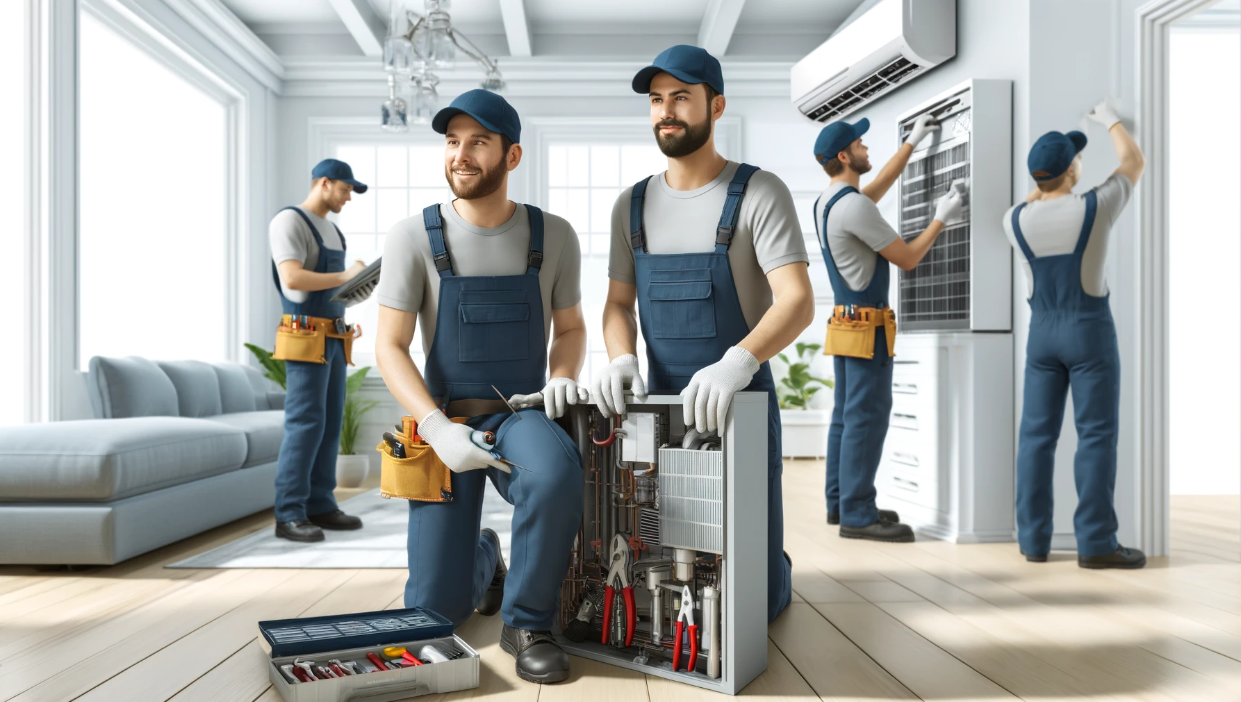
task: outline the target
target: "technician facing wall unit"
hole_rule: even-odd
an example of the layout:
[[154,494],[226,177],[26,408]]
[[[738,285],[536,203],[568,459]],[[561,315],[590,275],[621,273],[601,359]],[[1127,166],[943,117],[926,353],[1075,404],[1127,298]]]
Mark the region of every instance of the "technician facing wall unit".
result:
[[820,122],[837,119],[855,111],[879,96],[955,56],[956,48],[956,0],[867,0],[824,43],[795,65],[791,71],[791,100],[805,116]]

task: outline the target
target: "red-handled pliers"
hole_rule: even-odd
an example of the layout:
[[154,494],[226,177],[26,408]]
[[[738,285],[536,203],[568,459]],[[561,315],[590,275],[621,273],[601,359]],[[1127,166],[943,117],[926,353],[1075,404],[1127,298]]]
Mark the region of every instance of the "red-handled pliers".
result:
[[631,646],[635,634],[636,610],[633,588],[629,583],[627,575],[628,543],[624,536],[618,533],[614,536],[609,570],[605,586],[602,634],[601,643],[608,644],[610,631],[613,601],[616,591],[613,585],[618,579],[622,586],[622,593],[626,610],[626,627],[625,646]]
[[672,667],[673,671],[678,670],[680,664],[682,635],[685,630],[685,624],[688,623],[688,639],[690,650],[687,668],[687,672],[695,670],[698,651],[698,627],[694,624],[693,611],[693,594],[690,586],[685,586],[682,593],[680,610],[677,618],[673,648],[673,656]]

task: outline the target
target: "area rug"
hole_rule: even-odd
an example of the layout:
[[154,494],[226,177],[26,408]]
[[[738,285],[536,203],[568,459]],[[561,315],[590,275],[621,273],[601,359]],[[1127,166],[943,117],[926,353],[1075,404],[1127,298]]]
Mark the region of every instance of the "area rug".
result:
[[[362,519],[365,527],[355,531],[325,531],[326,541],[314,543],[300,543],[274,537],[274,528],[269,526],[213,549],[166,566],[170,568],[403,568],[407,567],[406,539],[408,514],[408,501],[382,498],[377,488],[341,503],[343,510]],[[481,526],[493,528],[500,538],[505,558],[509,559],[510,529],[513,508],[489,485],[485,493]]]

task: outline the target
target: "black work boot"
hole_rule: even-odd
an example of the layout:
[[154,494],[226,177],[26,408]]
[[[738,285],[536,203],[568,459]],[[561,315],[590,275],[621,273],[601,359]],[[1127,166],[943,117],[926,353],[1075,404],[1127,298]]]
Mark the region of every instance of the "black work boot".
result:
[[275,531],[276,537],[299,542],[317,542],[324,541],[325,537],[321,529],[307,520],[297,520],[288,522],[278,522]]
[[1095,556],[1083,556],[1079,555],[1078,560],[1079,567],[1090,569],[1139,569],[1144,567],[1146,563],[1146,557],[1142,551],[1121,546],[1114,553]]
[[[880,519],[889,521],[895,523],[899,523],[899,517],[898,513],[892,510],[888,510],[878,509]],[[839,513],[829,513],[827,515],[827,524],[832,525],[840,525],[840,517]]]
[[911,543],[915,541],[914,533],[910,526],[880,518],[879,520],[863,527],[852,527],[841,525],[839,534],[841,538],[860,539],[884,542],[905,543]]
[[494,545],[497,559],[492,582],[476,607],[476,611],[485,616],[491,616],[500,611],[503,598],[504,584],[508,570],[504,560],[498,535],[495,531],[489,528],[483,528],[480,533],[490,539]]
[[1044,563],[1048,561],[1048,554],[1028,554],[1019,548],[1019,551],[1025,558],[1028,562],[1037,563]]
[[555,641],[549,631],[535,631],[516,629],[505,624],[502,630],[500,642],[501,648],[516,658],[516,672],[521,679],[539,684],[560,682],[569,678],[569,660],[567,655]]
[[362,528],[363,524],[361,519],[355,516],[346,515],[342,510],[338,509],[334,511],[317,515],[312,515],[308,517],[309,521],[315,525],[323,529],[336,530],[354,530]]

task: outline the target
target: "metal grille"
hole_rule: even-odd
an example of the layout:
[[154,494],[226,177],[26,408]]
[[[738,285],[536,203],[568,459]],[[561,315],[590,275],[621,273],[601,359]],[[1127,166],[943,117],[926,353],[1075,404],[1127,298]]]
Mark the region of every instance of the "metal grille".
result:
[[914,63],[903,57],[901,57],[855,84],[808,114],[809,118],[822,122],[845,115],[860,107],[866,102],[902,82],[917,75],[926,69],[922,66]]
[[656,509],[647,507],[640,507],[638,510],[638,537],[648,546],[653,546],[660,545],[660,520],[659,513]]
[[[971,294],[970,288],[971,258],[968,199],[961,222],[944,230],[921,263],[912,271],[900,272],[898,317],[906,330],[968,329],[970,324]],[[936,202],[945,195],[953,182],[959,180],[970,182],[970,144],[966,133],[953,140],[953,144],[909,163],[902,175],[900,225],[900,234],[907,242],[918,236],[932,221]]]
[[709,451],[661,448],[659,452],[659,528],[662,545],[672,547],[723,554],[724,491],[723,486],[723,455],[721,451]]

